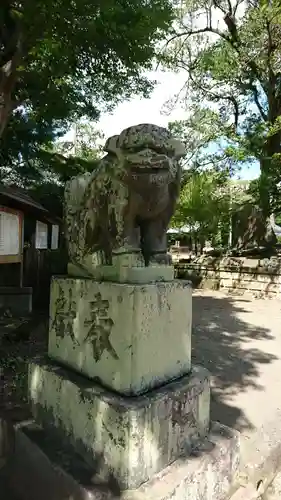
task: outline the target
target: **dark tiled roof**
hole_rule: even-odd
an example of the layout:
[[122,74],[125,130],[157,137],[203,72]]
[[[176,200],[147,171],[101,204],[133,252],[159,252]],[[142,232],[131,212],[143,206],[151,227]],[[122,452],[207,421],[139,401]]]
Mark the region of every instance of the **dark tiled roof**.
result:
[[47,213],[47,210],[39,203],[34,200],[27,194],[25,190],[17,187],[17,188],[5,185],[0,183],[0,195],[2,195],[8,198],[10,198],[19,202],[23,204],[31,206],[43,212]]
[[33,208],[36,213],[40,212],[42,218],[49,222],[57,223],[61,223],[60,219],[50,214],[50,212],[46,209],[39,203],[32,198],[24,189],[17,187],[11,186],[7,186],[1,183],[0,184],[0,200],[2,196],[7,199],[13,200],[13,201],[30,208]]

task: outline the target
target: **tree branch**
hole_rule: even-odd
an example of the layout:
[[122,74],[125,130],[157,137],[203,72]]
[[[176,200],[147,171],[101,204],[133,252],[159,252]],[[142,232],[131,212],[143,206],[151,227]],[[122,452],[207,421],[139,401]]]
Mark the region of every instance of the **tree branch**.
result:
[[254,99],[254,101],[260,113],[260,114],[264,121],[268,120],[267,119],[267,114],[265,113],[261,104],[259,101],[258,95],[258,91],[256,85],[252,84],[251,89],[253,93]]
[[[238,34],[238,30],[236,20],[234,14],[237,10],[238,6],[242,0],[238,0],[236,5],[234,9],[232,9],[231,3],[229,0],[229,11],[227,11],[221,7],[217,0],[213,0],[213,5],[221,10],[224,14],[224,21],[226,25],[229,35],[222,31],[212,26],[212,19],[209,15],[209,25],[195,30],[191,29],[184,29],[181,33],[175,32],[173,36],[167,41],[163,49],[163,53],[168,46],[168,45],[178,38],[185,37],[185,41],[189,38],[196,35],[206,33],[211,33],[215,34],[225,41],[230,44],[233,49],[241,56],[241,51],[240,46],[241,42]],[[255,62],[249,60],[248,64],[251,70],[257,79],[260,80],[259,71],[257,66]]]
[[[213,0],[213,4],[215,8],[217,8],[224,14],[226,14],[228,11],[222,8],[222,7],[219,2],[220,1],[214,0]],[[228,5],[229,9],[229,12],[232,12],[232,6],[230,0],[227,0]]]
[[244,0],[237,0],[235,7],[233,9],[233,15],[235,16],[237,12],[238,8],[241,3],[243,3]]
[[[241,41],[239,37],[236,21],[234,15],[232,15],[232,7],[230,12],[226,13],[224,20],[230,35],[227,40],[233,48],[238,54],[240,57],[241,53]],[[264,90],[266,90],[263,83],[260,78],[260,73],[257,64],[252,60],[248,60],[247,63],[252,72],[255,77],[260,83]],[[258,100],[258,95],[257,90],[255,86],[250,86],[251,90],[253,90],[254,94],[254,99],[260,112],[263,117],[265,116],[261,106]],[[240,2],[242,3],[238,0],[236,6],[236,11]]]
[[163,50],[165,50],[169,44],[178,38],[185,37],[187,39],[192,36],[199,34],[206,33],[211,33],[216,34],[227,41],[230,42],[230,41],[229,37],[219,30],[211,27],[212,26],[207,26],[207,27],[195,30],[186,30],[180,33],[175,33],[166,43]]
[[[239,6],[243,0],[237,0],[235,6],[232,8],[231,0],[227,0],[227,7],[223,8],[219,0],[213,0],[213,6],[221,11],[224,15],[224,21],[227,28],[227,32],[222,31],[212,26],[212,15],[207,13],[207,25],[203,28],[193,29],[189,29],[185,26],[181,33],[177,32],[167,41],[165,47],[175,40],[184,37],[184,39],[178,51],[179,54],[188,38],[205,33],[212,33],[217,35],[231,45],[231,46],[240,57],[242,49],[235,15]],[[248,89],[253,93],[253,98],[261,117],[265,120],[268,118],[259,99],[259,94],[256,85],[252,82],[257,79],[266,94],[268,90],[262,80],[261,81],[260,71],[255,61],[249,59],[246,63],[252,74],[252,77],[247,85]],[[187,66],[190,78],[200,90],[208,92],[213,98],[230,101],[234,109],[234,118],[235,128],[237,128],[239,116],[239,106],[237,100],[231,95],[224,95],[215,93],[205,88],[193,79],[191,70],[194,65],[191,61],[192,57],[189,57],[190,61],[189,65],[184,64],[182,67]],[[242,70],[246,75],[246,70]]]
[[239,117],[239,106],[238,102],[234,96],[232,95],[225,95],[216,93],[211,90],[204,87],[199,83],[195,81],[191,73],[190,75],[190,79],[194,82],[195,86],[201,90],[202,91],[209,94],[209,95],[218,100],[225,100],[229,102],[233,105],[234,109],[234,121],[235,129],[237,129]]

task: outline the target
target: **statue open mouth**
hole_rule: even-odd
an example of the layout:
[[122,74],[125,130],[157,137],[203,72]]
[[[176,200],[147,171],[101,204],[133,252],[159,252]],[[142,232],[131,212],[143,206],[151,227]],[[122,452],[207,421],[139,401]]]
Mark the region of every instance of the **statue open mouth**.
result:
[[159,158],[160,154],[158,157],[153,157],[149,159],[146,157],[139,156],[139,158],[128,158],[128,171],[135,175],[135,174],[139,175],[144,174],[165,174],[170,171],[171,167],[171,160],[167,157],[163,157],[163,155]]

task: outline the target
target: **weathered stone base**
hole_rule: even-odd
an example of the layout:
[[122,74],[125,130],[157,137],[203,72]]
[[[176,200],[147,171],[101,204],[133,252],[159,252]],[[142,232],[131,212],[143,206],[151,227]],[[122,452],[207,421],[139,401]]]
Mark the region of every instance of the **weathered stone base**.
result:
[[94,268],[89,272],[85,269],[72,263],[68,263],[68,275],[74,277],[89,277],[97,280],[124,283],[141,284],[153,283],[158,281],[167,282],[174,280],[174,266],[155,265],[151,265],[147,267],[139,266],[126,266],[122,267],[112,266],[98,266]]
[[109,474],[102,483],[94,475],[91,468],[79,457],[50,438],[49,434],[36,425],[30,423],[17,427],[15,434],[15,454],[6,473],[8,481],[20,500],[89,500],[226,500],[231,486],[235,479],[239,464],[239,437],[238,433],[216,423],[212,425],[210,434],[194,451],[191,457],[183,456],[136,490],[122,492],[118,483]]
[[194,367],[189,375],[141,396],[129,398],[115,394],[86,379],[47,360],[38,360],[30,364],[29,394],[35,420],[53,435],[57,436],[62,442],[72,445],[94,470],[98,469],[99,476],[104,477],[110,476],[116,480],[122,489],[136,488],[183,455],[188,455],[194,447],[208,434],[209,428],[210,385],[208,372],[204,368]]
[[110,389],[125,395],[138,395],[186,374],[190,371],[191,359],[192,291],[189,282],[172,281],[164,283],[160,282],[141,285],[99,282],[89,278],[72,278],[54,277],[51,284],[50,322],[48,355],[52,358],[81,373],[90,379],[97,380]]

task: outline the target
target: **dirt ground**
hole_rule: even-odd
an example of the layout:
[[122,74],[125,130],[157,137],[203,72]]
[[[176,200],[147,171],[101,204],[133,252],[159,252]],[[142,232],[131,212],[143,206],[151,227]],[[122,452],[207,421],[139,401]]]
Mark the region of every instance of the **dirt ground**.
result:
[[193,363],[204,365],[211,372],[212,380],[211,418],[239,430],[246,439],[265,423],[273,419],[274,414],[281,405],[281,300],[275,299],[254,299],[249,295],[237,296],[211,291],[194,291],[193,300]]
[[[204,365],[212,374],[212,385],[211,418],[241,431],[245,437],[250,436],[253,431],[272,417],[281,404],[281,301],[276,299],[254,299],[250,296],[231,296],[220,292],[208,291],[194,291],[193,300],[193,363]],[[1,341],[0,346],[1,371],[0,400],[0,415],[15,421],[28,418],[30,415],[26,398],[27,390],[27,374],[28,358],[47,351],[47,333],[48,323],[45,315],[33,318],[33,323],[25,326],[16,336],[11,334],[3,335],[3,328],[0,324]],[[30,339],[20,341],[29,331],[31,334]]]
[[18,322],[12,319],[0,322],[0,416],[8,419],[13,422],[18,422],[30,418],[30,413],[27,400],[27,378],[28,360],[37,355],[47,351],[48,319],[47,313],[34,315],[29,321]]

